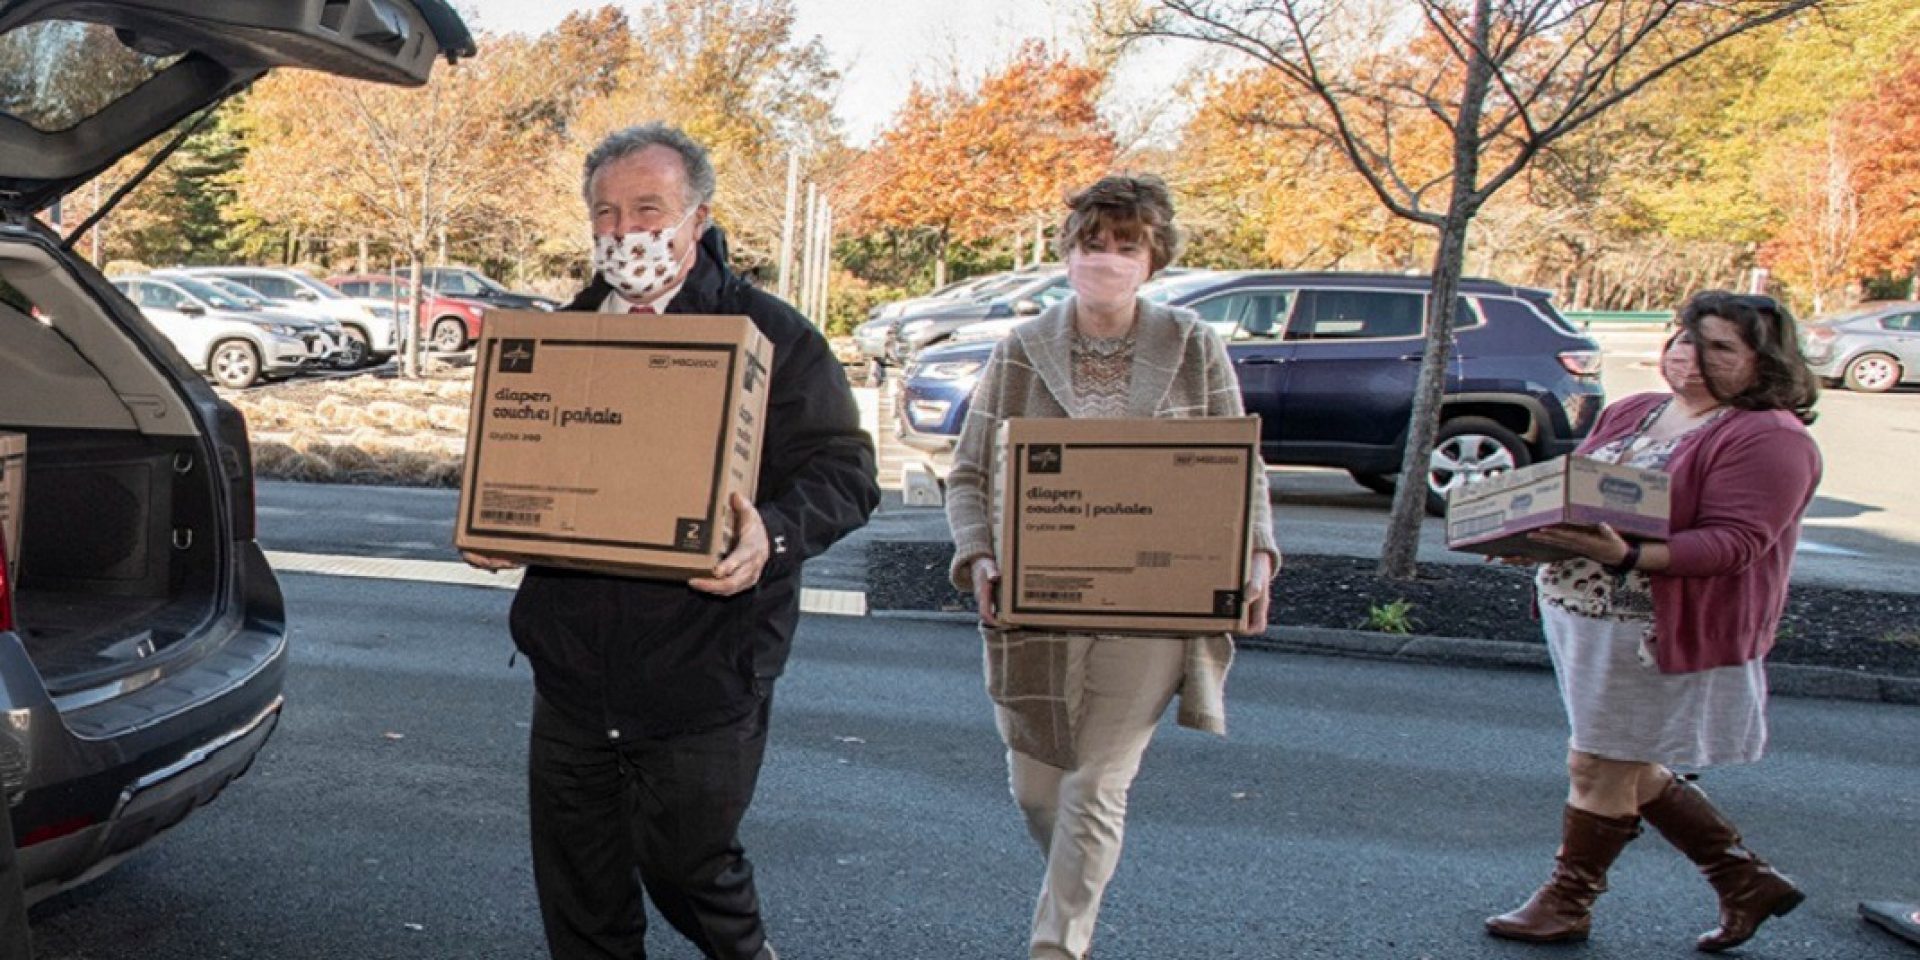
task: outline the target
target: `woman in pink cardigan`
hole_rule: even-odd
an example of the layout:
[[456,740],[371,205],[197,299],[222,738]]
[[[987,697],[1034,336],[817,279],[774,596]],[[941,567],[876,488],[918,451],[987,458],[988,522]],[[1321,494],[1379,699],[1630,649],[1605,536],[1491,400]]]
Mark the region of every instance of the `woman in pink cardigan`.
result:
[[1645,821],[1696,864],[1719,895],[1719,926],[1696,940],[1697,949],[1715,953],[1747,941],[1766,918],[1787,914],[1805,898],[1794,884],[1744,847],[1737,829],[1680,769],[1758,761],[1766,742],[1764,662],[1781,618],[1801,519],[1821,475],[1821,457],[1808,430],[1819,387],[1804,362],[1791,316],[1770,298],[1703,291],[1684,304],[1660,365],[1672,393],[1636,394],[1608,407],[1580,454],[1671,473],[1672,536],[1668,542],[1629,543],[1608,527],[1555,526],[1533,537],[1575,555],[1541,568],[1536,579],[1540,613],[1572,731],[1568,757],[1570,788],[1555,869],[1545,884],[1519,909],[1486,920],[1492,935],[1533,942],[1584,940],[1609,867]]

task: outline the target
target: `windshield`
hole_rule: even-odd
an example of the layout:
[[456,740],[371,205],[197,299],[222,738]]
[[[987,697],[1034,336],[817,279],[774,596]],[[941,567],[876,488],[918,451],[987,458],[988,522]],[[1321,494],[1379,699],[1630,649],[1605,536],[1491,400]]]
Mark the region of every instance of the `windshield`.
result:
[[158,59],[136,52],[119,42],[112,27],[65,20],[33,23],[0,35],[0,110],[44,132],[67,130],[135,89],[180,58],[176,55]]
[[229,280],[209,278],[205,282],[250,307],[256,307],[265,303],[265,299],[258,293],[250,288]]
[[168,281],[199,299],[216,308],[228,310],[247,310],[251,308],[212,283],[197,278],[183,277],[166,277]]
[[1152,302],[1167,303],[1188,294],[1199,291],[1219,283],[1222,278],[1218,275],[1202,272],[1195,274],[1184,274],[1168,277],[1163,277],[1143,285],[1139,295]]
[[300,272],[289,270],[286,275],[301,287],[312,292],[322,300],[345,300],[349,298],[332,287]]
[[1837,324],[1857,319],[1878,313],[1885,309],[1884,303],[1864,306],[1859,306],[1815,317],[1809,324]]

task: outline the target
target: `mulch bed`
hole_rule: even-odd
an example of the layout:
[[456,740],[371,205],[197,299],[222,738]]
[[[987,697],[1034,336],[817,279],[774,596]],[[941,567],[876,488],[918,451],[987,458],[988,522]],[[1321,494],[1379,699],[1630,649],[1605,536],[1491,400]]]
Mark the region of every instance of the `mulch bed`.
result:
[[[1530,573],[1490,564],[1420,564],[1417,580],[1404,583],[1374,577],[1375,560],[1348,557],[1289,555],[1275,583],[1272,624],[1369,630],[1370,611],[1401,600],[1409,603],[1413,634],[1542,644],[1539,625],[1532,619]],[[1913,677],[1920,676],[1920,595],[1795,585],[1771,661]],[[878,610],[972,610],[972,599],[951,588],[946,576],[952,545],[932,542],[877,542],[871,545],[868,565],[869,607]]]

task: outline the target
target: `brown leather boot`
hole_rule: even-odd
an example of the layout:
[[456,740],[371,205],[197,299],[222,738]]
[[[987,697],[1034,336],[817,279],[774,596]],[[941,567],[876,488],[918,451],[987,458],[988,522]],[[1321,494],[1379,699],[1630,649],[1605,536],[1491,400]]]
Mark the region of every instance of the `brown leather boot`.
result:
[[1538,943],[1586,940],[1590,933],[1592,904],[1607,889],[1606,873],[1625,846],[1640,833],[1638,817],[1615,818],[1603,816],[1569,806],[1564,809],[1562,843],[1556,855],[1556,867],[1548,880],[1520,909],[1485,920],[1488,933],[1499,937]]
[[1719,927],[1697,938],[1696,949],[1705,952],[1720,952],[1747,942],[1767,918],[1787,915],[1806,898],[1792,882],[1743,846],[1738,829],[1719,812],[1696,785],[1676,777],[1656,798],[1643,806],[1641,813],[1647,823],[1698,866],[1719,896]]

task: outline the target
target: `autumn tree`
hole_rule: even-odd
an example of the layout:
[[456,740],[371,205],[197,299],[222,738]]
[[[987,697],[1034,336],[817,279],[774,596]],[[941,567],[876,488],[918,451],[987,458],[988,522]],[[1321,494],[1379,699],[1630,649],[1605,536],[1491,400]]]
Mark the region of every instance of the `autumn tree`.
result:
[[[419,300],[419,270],[433,246],[445,235],[486,231],[522,215],[532,199],[528,186],[539,182],[561,130],[559,118],[580,90],[592,87],[597,65],[557,56],[557,48],[518,37],[481,38],[482,57],[437,73],[423,89],[408,89],[348,82],[317,73],[294,71],[269,76],[250,93],[241,122],[251,145],[239,176],[239,202],[263,217],[323,235],[373,238],[401,252],[412,270],[414,297]],[[417,329],[410,324],[405,368],[418,372]]]
[[1030,42],[1007,65],[982,80],[976,89],[915,87],[866,156],[862,175],[869,186],[856,223],[867,228],[928,232],[935,258],[934,286],[945,284],[950,246],[1020,232],[1039,217],[1051,217],[1067,191],[1090,182],[1112,167],[1116,150],[1113,137],[1096,109],[1105,73]]
[[[1129,36],[1187,38],[1238,51],[1282,78],[1312,109],[1291,121],[1295,130],[1337,146],[1386,210],[1433,231],[1436,241],[1426,343],[1380,573],[1400,580],[1412,577],[1452,338],[1451,331],[1472,221],[1492,197],[1526,171],[1544,149],[1597,119],[1658,79],[1720,44],[1818,5],[1822,0],[1428,0],[1396,4],[1346,0],[1163,0],[1156,8],[1130,21]],[[1448,150],[1436,166],[1423,151],[1405,164],[1393,146],[1397,134],[1438,123]]]
[[584,212],[578,201],[580,161],[592,146],[612,130],[651,120],[662,120],[681,128],[709,149],[720,182],[713,216],[726,228],[735,260],[762,265],[777,259],[784,210],[788,155],[799,155],[808,178],[821,179],[843,151],[832,111],[832,97],[839,80],[819,39],[798,37],[793,0],[667,0],[636,13],[625,55],[617,60],[611,85],[583,104],[571,126],[560,167],[570,179],[566,194],[573,202],[554,204],[555,216],[571,218],[580,253],[585,253]]
[[[1855,184],[1859,199],[1859,224],[1853,267],[1861,274],[1882,273],[1909,279],[1920,277],[1920,56],[1910,56],[1902,69],[1888,74],[1864,97],[1847,107],[1842,117],[1842,130],[1855,151]],[[1909,296],[1920,296],[1920,280],[1909,286]]]

